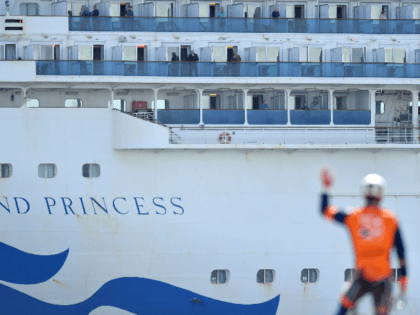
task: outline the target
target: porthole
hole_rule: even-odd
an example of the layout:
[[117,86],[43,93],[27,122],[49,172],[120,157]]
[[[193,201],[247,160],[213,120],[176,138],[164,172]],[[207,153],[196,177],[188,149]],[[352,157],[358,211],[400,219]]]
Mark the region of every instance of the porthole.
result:
[[227,270],[213,270],[211,274],[211,283],[216,284],[222,284],[227,283],[229,275],[229,271]]
[[40,164],[38,168],[38,173],[39,177],[44,178],[52,178],[56,176],[56,166],[53,164]]

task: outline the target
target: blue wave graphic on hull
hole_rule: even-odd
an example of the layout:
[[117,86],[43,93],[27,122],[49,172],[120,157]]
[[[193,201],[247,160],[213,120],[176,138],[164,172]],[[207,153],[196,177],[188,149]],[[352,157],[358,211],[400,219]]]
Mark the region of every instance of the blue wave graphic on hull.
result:
[[61,269],[67,258],[69,251],[68,249],[61,253],[54,255],[49,255],[47,256],[30,254],[19,250],[13,247],[0,242],[0,280],[17,284],[35,284],[44,282],[48,280],[56,274]]
[[204,315],[257,315],[261,314],[268,315],[276,313],[280,299],[280,295],[268,301],[258,304],[246,305],[224,302],[209,298],[159,281],[142,278],[118,278],[105,283],[98,291],[85,301],[72,305],[60,305],[50,304],[36,299],[18,291],[0,284],[0,295],[2,299],[1,314],[6,315],[26,314],[37,315],[57,314],[64,315],[87,315],[92,311],[101,306],[111,306],[137,314],[146,315],[193,315],[197,314]]

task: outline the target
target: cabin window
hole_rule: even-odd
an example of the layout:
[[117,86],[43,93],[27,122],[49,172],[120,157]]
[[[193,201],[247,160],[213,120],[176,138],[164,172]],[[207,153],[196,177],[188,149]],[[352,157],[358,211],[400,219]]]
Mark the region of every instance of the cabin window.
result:
[[345,282],[353,282],[354,280],[355,273],[355,269],[346,269],[344,274],[344,278]]
[[385,105],[383,101],[376,101],[376,115],[380,115],[384,114],[385,110]]
[[401,268],[395,269],[394,267],[392,270],[391,278],[391,282],[397,282],[402,276],[402,272]]
[[319,273],[320,272],[316,269],[303,269],[301,272],[301,281],[304,283],[312,283],[317,282]]
[[[169,101],[167,100],[157,100],[157,109],[169,109]],[[152,101],[151,104],[151,108],[154,109],[154,101]]]
[[37,108],[40,107],[40,103],[38,99],[28,99],[26,103],[27,107],[33,108]]
[[76,108],[81,108],[82,106],[82,100],[78,99],[67,99],[65,102],[65,107],[69,107],[69,108],[73,107]]
[[213,270],[211,274],[211,283],[216,284],[222,284],[226,283],[228,279],[229,271],[227,270]]
[[[2,59],[9,60],[16,60],[17,58],[16,48],[16,44],[5,44],[4,55],[0,53],[0,57],[2,57]],[[3,50],[2,48],[1,50]]]
[[83,177],[88,178],[99,177],[100,175],[100,166],[97,164],[84,164],[82,168],[82,173]]
[[12,169],[11,165],[9,164],[0,164],[0,170],[1,170],[0,174],[0,178],[7,178],[11,177]]
[[118,100],[114,100],[114,104],[113,104],[114,106],[113,107],[123,112],[127,111],[126,102],[124,99],[116,99]]
[[52,178],[56,176],[56,166],[53,164],[40,164],[38,168],[38,173],[39,177],[44,178]]
[[270,269],[259,269],[257,273],[257,283],[268,284],[272,283],[274,279],[274,270]]
[[36,3],[21,3],[20,6],[20,15],[27,16],[35,16],[39,15],[39,5]]

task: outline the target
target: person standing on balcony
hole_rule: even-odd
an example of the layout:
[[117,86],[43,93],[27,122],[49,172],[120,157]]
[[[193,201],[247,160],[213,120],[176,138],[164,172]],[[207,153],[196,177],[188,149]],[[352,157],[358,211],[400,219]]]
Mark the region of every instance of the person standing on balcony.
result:
[[266,110],[270,109],[268,105],[266,99],[265,101],[264,99],[263,104],[260,105],[260,109],[262,110]]
[[197,62],[199,61],[199,57],[194,52],[194,50],[192,50],[188,57],[188,60],[191,64],[191,73],[190,71],[191,76],[194,76],[194,72],[196,76],[198,75],[197,66]]
[[279,16],[279,13],[277,6],[274,11],[272,13],[272,17],[275,18],[279,18],[280,14]]
[[178,62],[179,60],[179,56],[177,56],[175,52],[172,52],[172,56],[171,61],[174,62]]
[[89,9],[89,8],[85,6],[85,10],[83,11],[82,16],[87,17],[93,16],[92,15],[92,14]]
[[386,20],[387,18],[385,11],[386,10],[382,10],[379,16],[379,19],[382,20]]
[[133,10],[132,12],[132,7],[130,6],[129,5],[128,10],[125,14],[126,17],[133,17],[134,15]]
[[309,108],[311,110],[315,110],[319,109],[318,106],[319,108],[318,102],[318,98],[315,98],[313,102],[311,104]]
[[220,11],[218,12],[217,13],[216,17],[219,18],[224,18],[226,17],[226,13],[224,11],[224,7],[221,7]]
[[93,6],[92,16],[99,16],[99,11],[96,6]]

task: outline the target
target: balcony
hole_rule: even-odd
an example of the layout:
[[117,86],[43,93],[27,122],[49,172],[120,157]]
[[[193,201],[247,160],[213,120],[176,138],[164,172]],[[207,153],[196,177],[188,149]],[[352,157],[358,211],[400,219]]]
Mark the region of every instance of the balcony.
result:
[[144,62],[122,61],[36,61],[36,75],[74,76],[147,76],[170,77],[288,77],[349,78],[420,78],[420,64],[371,63],[301,63],[295,62],[265,63],[245,62],[239,63],[217,62],[201,62],[195,63],[173,62]]
[[244,18],[202,18],[196,17],[192,18],[180,17],[135,17],[131,18],[117,17],[69,17],[69,31],[96,32],[206,32],[229,33],[320,33],[341,34],[345,33],[364,34],[420,34],[420,20],[362,20],[350,19],[346,20],[342,19],[302,19]]
[[418,128],[355,128],[351,129],[347,128],[297,128],[265,129],[259,128],[251,129],[229,128],[190,128],[186,129],[178,128],[170,128],[169,141],[172,144],[197,144],[229,146],[230,144],[235,145],[244,145],[257,144],[262,145],[266,144],[271,145],[335,145],[339,144],[354,145],[368,145],[377,144],[388,145],[392,144],[403,145],[419,145],[419,132]]

